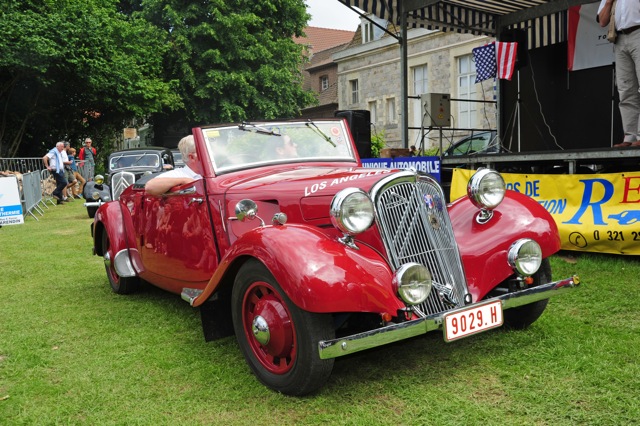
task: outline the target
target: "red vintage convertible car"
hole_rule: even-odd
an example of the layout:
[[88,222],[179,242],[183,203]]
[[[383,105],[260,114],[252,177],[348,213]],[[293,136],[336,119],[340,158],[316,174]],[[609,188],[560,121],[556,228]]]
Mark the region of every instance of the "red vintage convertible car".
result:
[[372,169],[362,167],[346,122],[336,119],[229,125],[193,128],[197,155],[203,171],[203,179],[173,189],[160,197],[145,193],[146,175],[125,190],[118,200],[106,203],[97,210],[92,229],[95,254],[103,257],[111,287],[117,293],[131,293],[141,279],[178,295],[200,311],[206,341],[234,334],[250,368],[264,385],[285,394],[302,395],[318,390],[329,378],[336,357],[439,330],[447,342],[504,325],[520,329],[533,323],[545,309],[549,297],[566,291],[578,285],[577,276],[552,281],[548,257],[561,248],[556,225],[550,215],[535,201],[517,192],[507,191],[500,174],[488,169],[479,170],[468,183],[468,196],[447,205],[440,185],[432,177],[410,170]]

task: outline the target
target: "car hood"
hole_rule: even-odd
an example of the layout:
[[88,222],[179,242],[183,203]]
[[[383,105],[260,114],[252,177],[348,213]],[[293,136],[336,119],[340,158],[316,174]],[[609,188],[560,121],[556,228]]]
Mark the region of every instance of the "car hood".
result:
[[261,201],[274,204],[292,220],[300,219],[305,220],[311,220],[329,217],[329,206],[334,195],[342,189],[350,187],[356,187],[368,192],[371,187],[383,177],[393,173],[394,169],[381,169],[354,167],[350,168],[322,167],[301,167],[297,168],[274,170],[261,175],[247,178],[229,186],[226,194],[229,210],[241,199],[249,198],[257,202]]

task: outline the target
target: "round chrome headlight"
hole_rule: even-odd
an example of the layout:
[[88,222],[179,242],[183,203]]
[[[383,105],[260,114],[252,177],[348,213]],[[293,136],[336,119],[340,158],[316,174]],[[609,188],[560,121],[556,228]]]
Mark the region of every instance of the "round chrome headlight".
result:
[[481,169],[474,174],[469,181],[467,189],[468,195],[473,203],[479,208],[488,210],[492,210],[498,206],[504,198],[506,185],[501,175],[496,171],[489,169]]
[[396,271],[393,282],[397,292],[403,301],[409,305],[414,305],[422,303],[430,294],[432,286],[432,278],[428,269],[423,265],[416,263],[408,263],[403,265]]
[[92,199],[95,200],[99,200],[100,198],[100,192],[96,191],[94,191],[91,195]]
[[104,182],[104,176],[99,174],[97,175],[95,175],[94,180],[95,183],[99,185],[102,185]]
[[372,225],[374,217],[374,210],[372,201],[366,193],[360,189],[356,188],[347,188],[338,192],[334,197],[331,203],[331,220],[334,226],[344,233],[351,235],[357,234],[365,231]]
[[542,262],[542,251],[539,245],[536,241],[526,238],[524,239],[520,239],[512,244],[508,252],[508,261],[511,267],[518,271],[522,276],[531,276],[537,272]]

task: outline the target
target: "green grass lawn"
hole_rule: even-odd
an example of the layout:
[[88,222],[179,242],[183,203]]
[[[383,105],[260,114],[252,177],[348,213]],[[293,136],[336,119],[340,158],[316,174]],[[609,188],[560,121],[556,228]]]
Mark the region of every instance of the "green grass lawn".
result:
[[329,382],[315,395],[303,398],[287,397],[268,390],[251,375],[233,337],[209,343],[204,342],[198,312],[176,296],[148,286],[131,297],[111,293],[101,258],[91,255],[90,222],[80,200],[48,209],[38,222],[26,217],[25,224],[0,228],[0,425],[80,424],[148,425],[201,424],[282,425],[306,424],[411,425],[628,425],[640,420],[640,264],[637,258],[591,254],[577,255],[573,264],[558,256],[551,259],[555,279],[578,273],[584,285],[578,290],[552,300],[540,320],[526,331],[495,330],[448,344],[436,333],[338,359]]

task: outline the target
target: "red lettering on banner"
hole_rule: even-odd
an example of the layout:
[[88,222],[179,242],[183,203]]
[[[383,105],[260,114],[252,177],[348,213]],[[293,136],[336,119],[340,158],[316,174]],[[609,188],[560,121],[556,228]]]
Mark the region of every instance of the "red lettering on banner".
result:
[[639,197],[635,200],[629,201],[628,198],[629,192],[633,191],[639,194],[640,194],[640,184],[632,188],[630,187],[631,183],[630,183],[632,179],[640,179],[640,177],[635,176],[637,177],[625,177],[624,179],[625,183],[623,199],[620,203],[640,203],[640,197]]

